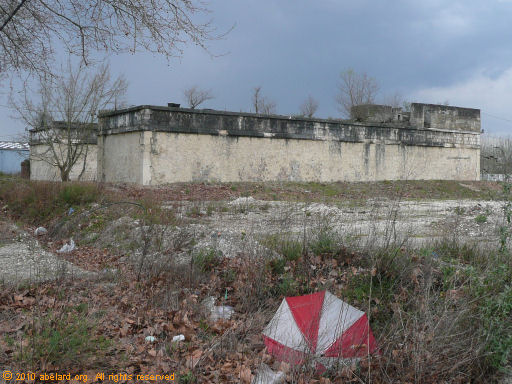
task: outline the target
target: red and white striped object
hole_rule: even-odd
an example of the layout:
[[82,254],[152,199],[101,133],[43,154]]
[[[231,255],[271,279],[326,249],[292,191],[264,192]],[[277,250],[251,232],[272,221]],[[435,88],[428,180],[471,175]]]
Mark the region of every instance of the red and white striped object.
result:
[[375,352],[377,348],[376,342],[369,325],[368,319],[365,313],[344,302],[326,291],[303,296],[285,298],[271,321],[263,331],[264,339],[268,352],[279,360],[301,365],[306,359],[313,358],[317,363],[328,366],[337,359],[359,358]]

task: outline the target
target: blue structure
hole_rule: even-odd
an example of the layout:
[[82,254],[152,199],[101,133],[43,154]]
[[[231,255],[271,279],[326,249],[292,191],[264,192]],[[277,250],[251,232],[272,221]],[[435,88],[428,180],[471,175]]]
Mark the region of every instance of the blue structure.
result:
[[21,172],[21,162],[29,158],[29,147],[28,143],[8,142],[0,141],[0,172],[8,174],[16,174]]

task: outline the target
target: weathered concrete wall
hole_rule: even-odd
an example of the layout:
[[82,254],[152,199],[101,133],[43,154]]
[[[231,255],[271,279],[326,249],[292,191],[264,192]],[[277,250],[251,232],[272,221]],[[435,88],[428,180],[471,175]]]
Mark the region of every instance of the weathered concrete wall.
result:
[[480,133],[481,129],[480,110],[476,109],[441,105],[430,104],[412,103],[410,120],[411,126],[419,128],[427,128],[443,130],[450,130],[470,132]]
[[297,119],[281,116],[267,116],[203,110],[142,106],[100,116],[98,180],[112,182],[129,182],[151,185],[176,182],[203,181],[273,181],[277,180],[330,182],[343,181],[410,179],[435,179],[478,180],[480,176],[479,163],[480,159],[479,132],[437,130],[407,126],[403,123],[373,124],[314,119]]
[[97,177],[99,181],[110,182],[124,182],[144,184],[143,171],[144,149],[150,146],[146,147],[144,142],[145,132],[141,131],[139,132],[128,132],[124,134],[105,136],[98,136],[98,166]]
[[286,140],[267,138],[219,136],[158,132],[145,132],[151,139],[150,160],[144,164],[145,183],[156,185],[165,183],[195,181],[219,181],[223,182],[238,181],[311,181],[330,182],[343,180],[352,181],[388,180],[399,179],[447,179],[474,180],[479,178],[479,151],[474,149],[356,143],[333,141],[314,141],[290,139]]
[[[50,165],[50,163],[54,157],[48,153],[48,146],[43,144],[31,144],[30,149],[30,179],[34,180],[57,181],[61,181],[60,173],[57,167]],[[96,180],[97,174],[97,145],[93,144],[88,145],[85,169],[81,179],[83,181],[92,181]],[[70,180],[78,180],[78,178],[83,169],[84,161],[84,156],[82,156],[71,169],[70,176]]]
[[358,121],[373,122],[381,123],[382,122],[391,122],[394,118],[394,109],[392,106],[371,104],[364,104],[362,105],[356,105],[351,108],[351,119]]

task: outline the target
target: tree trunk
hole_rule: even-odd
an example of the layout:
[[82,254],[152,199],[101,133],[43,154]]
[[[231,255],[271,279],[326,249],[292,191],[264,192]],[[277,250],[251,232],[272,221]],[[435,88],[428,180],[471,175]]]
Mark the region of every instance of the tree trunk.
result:
[[65,170],[61,169],[60,172],[61,177],[61,181],[64,182],[70,181],[69,176],[70,171],[69,170]]

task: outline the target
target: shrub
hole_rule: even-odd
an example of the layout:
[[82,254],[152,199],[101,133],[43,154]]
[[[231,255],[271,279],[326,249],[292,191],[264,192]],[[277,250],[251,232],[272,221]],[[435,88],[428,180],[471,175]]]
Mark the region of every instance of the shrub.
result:
[[294,277],[287,275],[283,275],[280,279],[278,283],[271,288],[271,293],[275,296],[293,296],[299,293],[298,288],[298,283],[292,278]]
[[284,257],[288,261],[294,261],[298,260],[301,256],[303,251],[303,247],[301,242],[293,239],[284,238],[282,235],[269,235],[262,240],[262,244],[278,253]]
[[273,259],[268,262],[268,267],[273,275],[275,276],[279,276],[283,274],[285,272],[286,260],[281,258],[275,258],[277,259]]
[[432,244],[433,245],[428,253],[435,257],[440,257],[442,260],[450,262],[455,261],[462,261],[468,263],[479,263],[485,261],[486,257],[480,254],[477,248],[469,244],[459,244],[458,242],[448,241],[443,241]]
[[309,245],[312,252],[317,255],[336,254],[340,248],[338,240],[336,233],[329,228],[321,228]]
[[101,188],[99,185],[82,183],[67,183],[37,182],[18,179],[0,179],[0,202],[7,205],[11,213],[22,219],[33,223],[40,224],[50,220],[56,216],[61,215],[72,205],[76,207],[90,203],[97,200],[100,196]]
[[221,252],[213,248],[201,249],[197,254],[193,256],[193,263],[200,271],[205,272],[209,272],[213,270],[220,264],[222,255]]
[[510,264],[498,259],[491,260],[484,274],[474,274],[471,284],[471,292],[478,304],[478,312],[487,342],[485,348],[488,362],[492,368],[501,369],[509,365],[512,360],[512,324],[510,320],[512,316],[512,271]]
[[58,196],[58,200],[64,204],[70,206],[75,205],[77,206],[87,204],[96,201],[98,198],[99,193],[99,189],[97,185],[93,184],[75,183],[68,183],[64,184],[60,191]]

